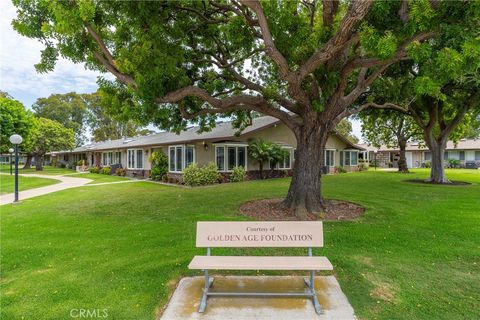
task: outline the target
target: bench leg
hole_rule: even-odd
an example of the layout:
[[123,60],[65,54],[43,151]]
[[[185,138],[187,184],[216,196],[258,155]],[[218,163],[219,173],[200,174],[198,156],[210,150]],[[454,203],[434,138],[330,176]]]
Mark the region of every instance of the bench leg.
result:
[[203,313],[205,311],[207,303],[208,293],[209,289],[213,284],[213,278],[209,278],[208,270],[204,270],[205,274],[204,292],[203,293],[198,310],[199,313]]
[[316,313],[319,314],[321,313],[321,307],[317,298],[315,290],[314,281],[314,277],[315,273],[316,272],[312,271],[310,273],[310,279],[306,278],[304,278],[304,281],[307,287],[309,288],[312,300],[315,310]]

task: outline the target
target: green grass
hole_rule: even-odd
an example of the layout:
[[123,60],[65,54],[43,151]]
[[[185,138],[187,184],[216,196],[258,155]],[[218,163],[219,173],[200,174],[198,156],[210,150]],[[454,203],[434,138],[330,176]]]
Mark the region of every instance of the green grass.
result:
[[80,174],[70,175],[73,177],[86,178],[94,180],[88,184],[93,184],[111,182],[115,182],[129,180],[129,178],[117,176],[118,175],[109,175],[99,174],[88,173],[84,173]]
[[[22,174],[33,174],[54,175],[59,175],[75,173],[76,171],[72,169],[63,168],[48,166],[44,166],[43,171],[36,171],[35,167],[33,166],[29,169],[23,169],[23,164],[20,164],[19,169],[19,173]],[[5,173],[9,173],[10,171],[10,166],[8,165],[0,165],[0,172]]]
[[[27,200],[19,205],[1,207],[1,319],[67,319],[72,308],[108,309],[109,319],[154,319],[174,289],[174,283],[186,275],[200,275],[195,271],[188,271],[187,266],[193,256],[205,252],[195,248],[195,222],[201,220],[237,220],[246,218],[239,215],[238,208],[243,202],[254,199],[285,196],[289,183],[288,178],[212,186],[203,188],[178,188],[143,182],[77,188]],[[448,172],[450,179],[475,183],[468,186],[441,186],[406,183],[401,180],[428,177],[425,169],[408,175],[386,172],[367,172],[329,176],[323,178],[323,188],[327,198],[346,199],[366,206],[366,214],[359,220],[348,222],[325,222],[325,248],[315,253],[327,255],[334,265],[334,273],[360,319],[476,319],[480,313],[480,171],[454,170]],[[246,249],[249,254],[288,254],[301,252],[294,249]],[[218,249],[213,252],[237,254],[239,249]]]
[[[19,191],[35,188],[41,187],[58,183],[61,181],[55,179],[47,178],[27,177],[19,176],[19,180],[18,184],[19,188]],[[4,174],[0,174],[0,194],[13,193],[14,191],[14,176]]]

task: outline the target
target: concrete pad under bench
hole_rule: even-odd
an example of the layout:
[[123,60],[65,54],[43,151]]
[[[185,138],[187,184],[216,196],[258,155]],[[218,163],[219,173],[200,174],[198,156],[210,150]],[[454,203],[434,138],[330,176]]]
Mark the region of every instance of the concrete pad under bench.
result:
[[[322,307],[322,315],[317,315],[310,299],[293,298],[233,297],[211,297],[208,301],[208,307],[203,314],[197,312],[204,285],[204,276],[182,278],[162,315],[159,320],[220,320],[233,319],[237,320],[248,319],[300,320],[307,319],[337,319],[342,320],[355,319],[354,311],[347,298],[342,292],[339,284],[334,276],[315,276],[315,286],[318,299]],[[307,290],[303,278],[299,276],[213,276],[214,282],[211,292],[224,291],[249,292],[253,291],[286,292],[300,292]]]

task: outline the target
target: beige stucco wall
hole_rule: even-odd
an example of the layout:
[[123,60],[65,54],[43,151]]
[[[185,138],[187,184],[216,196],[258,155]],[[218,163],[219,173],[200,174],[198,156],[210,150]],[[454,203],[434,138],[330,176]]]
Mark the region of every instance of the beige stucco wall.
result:
[[[272,142],[284,145],[291,148],[292,168],[294,159],[294,150],[297,146],[296,139],[293,133],[288,127],[280,123],[268,128],[237,137],[232,138],[225,144],[234,143],[246,143],[259,138]],[[188,143],[184,145],[193,145],[195,149],[195,160],[201,167],[211,162],[215,162],[215,146],[220,143],[209,141],[205,141],[207,148],[205,148],[203,141]],[[334,135],[330,135],[326,144],[326,149],[334,150],[334,160],[335,166],[340,166],[340,151],[346,149],[347,144]],[[162,150],[168,156],[168,145],[162,146],[151,146],[140,148],[131,148],[134,149],[142,149],[144,152],[144,170],[151,170],[151,165],[148,159],[153,152]],[[115,149],[104,150],[95,153],[98,157],[98,164],[100,164],[102,152],[121,152],[121,162],[123,167],[127,169],[127,150],[130,148],[119,148]],[[259,170],[259,163],[247,155],[247,170]],[[264,169],[269,169],[269,164],[264,164]],[[177,146],[182,144],[173,144]]]

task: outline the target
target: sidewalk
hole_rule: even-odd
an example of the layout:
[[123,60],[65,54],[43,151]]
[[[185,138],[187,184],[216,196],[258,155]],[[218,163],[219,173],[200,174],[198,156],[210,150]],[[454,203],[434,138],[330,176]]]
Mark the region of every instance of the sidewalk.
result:
[[[58,175],[51,175],[27,174],[23,174],[20,176],[30,177],[49,178],[62,181],[61,182],[53,185],[21,191],[19,193],[19,197],[20,201],[23,200],[54,192],[85,185],[93,181],[94,180],[83,178],[75,178],[66,176]],[[14,199],[14,193],[11,194],[0,195],[0,206],[13,203]]]

